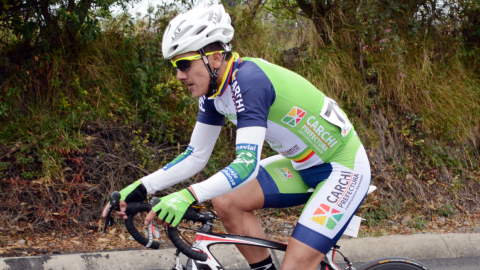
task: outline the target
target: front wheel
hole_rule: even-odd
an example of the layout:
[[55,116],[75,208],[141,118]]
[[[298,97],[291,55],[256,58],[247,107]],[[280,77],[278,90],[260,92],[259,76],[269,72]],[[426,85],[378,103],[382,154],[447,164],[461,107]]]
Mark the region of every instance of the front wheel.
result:
[[417,261],[406,258],[390,257],[392,258],[383,258],[368,262],[364,264],[357,268],[359,270],[416,270],[429,270],[429,268]]

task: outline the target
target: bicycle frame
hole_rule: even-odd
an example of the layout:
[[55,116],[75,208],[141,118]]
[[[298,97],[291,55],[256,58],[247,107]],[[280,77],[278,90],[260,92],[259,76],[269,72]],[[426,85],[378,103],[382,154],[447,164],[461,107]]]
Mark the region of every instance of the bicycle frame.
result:
[[[179,254],[181,253],[178,249],[175,255],[175,265],[173,269],[178,270],[195,270],[199,269],[214,270],[220,270],[224,269],[220,263],[216,260],[215,256],[211,253],[210,248],[215,245],[220,244],[232,244],[247,245],[272,249],[282,251],[286,251],[287,248],[287,244],[263,239],[239,235],[227,234],[220,234],[208,232],[200,232],[198,231],[195,237],[194,243],[192,245],[192,249],[209,255],[206,261],[200,261],[189,258],[185,269],[180,263]],[[336,246],[326,254],[324,261],[321,262],[321,269],[342,270],[334,264],[334,256],[338,246]],[[355,267],[350,269],[355,270]]]
[[[258,238],[232,234],[212,233],[213,222],[217,217],[209,212],[199,212],[206,207],[199,205],[192,205],[187,211],[183,217],[186,221],[199,222],[202,224],[199,228],[194,230],[196,234],[194,242],[192,246],[187,245],[179,238],[177,227],[165,227],[168,236],[173,244],[177,249],[175,255],[175,264],[172,270],[222,270],[224,269],[214,256],[210,251],[211,246],[219,244],[226,244],[247,245],[272,249],[273,250],[286,251],[288,244]],[[151,203],[134,202],[129,203],[126,212],[128,218],[125,222],[125,226],[135,240],[146,247],[153,249],[159,249],[161,245],[159,241],[153,240],[153,230],[155,230],[152,222],[148,228],[148,238],[141,234],[135,226],[133,220],[134,216],[140,212],[149,212],[152,208],[159,200],[158,198],[152,198]],[[397,269],[420,270],[426,270],[430,269],[419,262],[407,258],[391,257],[387,257],[374,260],[359,267],[359,269],[365,270],[370,269],[389,269],[393,266]],[[342,270],[334,262],[334,257],[336,252],[340,253],[343,257],[348,266],[345,270],[356,270],[353,266],[352,262],[338,250],[340,247],[335,245],[325,256],[320,265],[320,270]],[[116,191],[111,194],[110,199],[111,204],[108,211],[103,234],[107,228],[113,224],[113,219],[111,216],[112,210],[119,210],[119,205],[120,193]],[[181,265],[179,257],[180,253],[184,254],[189,258],[185,267]],[[359,230],[360,225],[359,221],[355,226],[352,221],[347,229],[351,226],[354,234]],[[376,187],[370,186],[368,194],[374,191]]]

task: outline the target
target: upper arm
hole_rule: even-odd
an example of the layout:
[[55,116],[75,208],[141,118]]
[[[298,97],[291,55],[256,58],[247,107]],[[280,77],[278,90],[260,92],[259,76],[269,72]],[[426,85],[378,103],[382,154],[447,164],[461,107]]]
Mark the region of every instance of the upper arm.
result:
[[237,108],[237,116],[238,122],[237,127],[239,128],[255,126],[267,127],[268,114],[271,106],[275,100],[275,91],[271,82],[265,73],[254,62],[247,62],[243,68],[237,72],[232,84],[233,98]]
[[221,126],[225,125],[224,124],[224,115],[220,114],[215,108],[214,99],[210,99],[205,96],[203,96],[199,98],[199,110],[197,120],[198,122],[210,125]]

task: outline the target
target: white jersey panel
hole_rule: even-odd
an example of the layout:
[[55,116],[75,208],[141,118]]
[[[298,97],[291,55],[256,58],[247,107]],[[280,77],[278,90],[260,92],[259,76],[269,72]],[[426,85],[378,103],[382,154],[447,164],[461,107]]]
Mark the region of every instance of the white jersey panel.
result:
[[[329,162],[332,166],[332,172],[324,184],[320,184],[317,188],[313,196],[304,209],[298,223],[303,225],[321,234],[330,238],[334,238],[337,234],[346,224],[349,219],[355,212],[363,200],[367,192],[370,185],[371,173],[368,158],[362,144],[356,154],[354,166],[353,170],[346,167],[335,162]],[[333,219],[331,223],[329,219]]]

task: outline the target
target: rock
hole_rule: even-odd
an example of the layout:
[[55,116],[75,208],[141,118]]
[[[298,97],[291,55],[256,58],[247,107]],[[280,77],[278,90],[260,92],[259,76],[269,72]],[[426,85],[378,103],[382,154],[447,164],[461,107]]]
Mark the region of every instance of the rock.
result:
[[48,245],[50,246],[55,246],[56,244],[55,243],[51,243],[51,244]]
[[441,222],[445,222],[445,217],[439,217],[439,221]]
[[25,245],[26,241],[24,239],[20,239],[19,242],[18,240],[16,244],[19,245]]
[[448,228],[449,227],[445,226],[441,228],[444,230],[448,230]]
[[267,227],[270,226],[270,222],[271,221],[267,220],[266,219],[265,224]]
[[466,221],[462,223],[464,224],[462,225],[466,226],[470,226],[470,222]]
[[388,226],[392,226],[396,223],[394,221],[390,220],[388,222]]
[[388,236],[388,233],[384,232],[383,231],[382,236]]
[[289,231],[288,230],[284,230],[283,234],[286,236],[288,236],[289,235]]
[[402,225],[408,225],[408,222],[411,221],[412,221],[412,217],[411,215],[408,215],[404,216],[401,222]]
[[286,223],[285,228],[289,229],[293,228],[293,226],[288,224],[287,225]]

